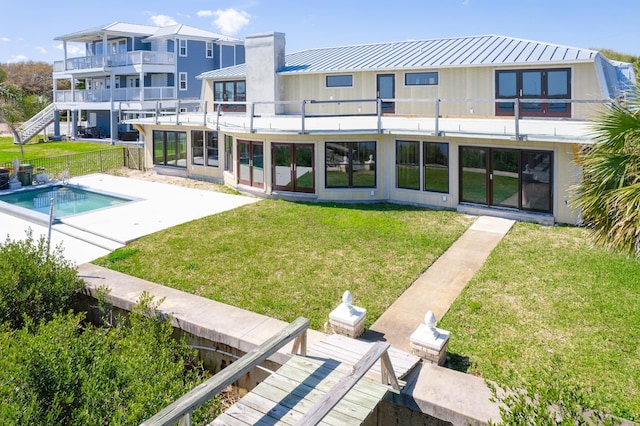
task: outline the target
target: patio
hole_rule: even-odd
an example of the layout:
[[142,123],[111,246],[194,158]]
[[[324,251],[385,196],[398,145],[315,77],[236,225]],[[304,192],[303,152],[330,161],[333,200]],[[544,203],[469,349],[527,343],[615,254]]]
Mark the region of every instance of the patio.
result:
[[[51,247],[62,244],[65,257],[77,264],[86,263],[105,255],[131,241],[160,230],[241,206],[259,200],[254,198],[137,179],[103,174],[93,174],[70,179],[70,183],[79,185],[89,190],[113,193],[137,199],[124,205],[67,217],[52,227]],[[26,232],[31,227],[35,238],[42,236],[47,237],[48,227],[29,220],[2,212],[0,223],[0,235],[14,239],[24,239]]]

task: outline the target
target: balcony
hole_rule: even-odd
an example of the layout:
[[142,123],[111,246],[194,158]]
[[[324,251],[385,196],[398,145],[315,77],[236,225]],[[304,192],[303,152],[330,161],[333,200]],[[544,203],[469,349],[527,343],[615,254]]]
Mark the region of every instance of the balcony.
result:
[[[567,99],[553,101],[571,104],[573,110],[584,109],[582,116],[568,119],[555,117],[549,118],[523,117],[519,115],[519,100],[514,98],[515,112],[514,117],[478,116],[472,113],[456,116],[444,116],[438,113],[450,104],[476,102],[485,102],[491,105],[503,100],[491,99],[467,99],[461,100],[431,99],[392,99],[383,101],[420,103],[433,103],[435,113],[403,115],[382,113],[382,100],[344,100],[321,101],[241,102],[204,102],[198,105],[197,112],[157,115],[152,110],[146,119],[130,119],[129,123],[202,125],[217,129],[252,133],[307,134],[387,134],[490,139],[514,141],[532,141],[570,143],[591,143],[592,120],[610,100],[598,99],[579,100]],[[339,112],[341,105],[346,103],[373,104],[373,113],[356,114]],[[323,114],[308,111],[313,104],[328,106]],[[242,105],[247,112],[229,112],[225,107]],[[288,109],[287,113],[259,112],[266,106],[275,111]],[[526,102],[549,102],[549,100],[531,100]],[[291,112],[293,105],[298,107],[296,112]]]
[[[146,87],[142,88],[138,87],[136,88],[119,88],[113,89],[113,101],[151,101],[172,100],[176,99],[176,87]],[[54,93],[54,102],[60,103],[65,102],[85,102],[89,103],[94,102],[111,102],[111,89],[96,89],[94,90],[77,90],[73,91],[69,90],[59,90]]]
[[108,55],[105,59],[102,55],[71,58],[64,61],[54,61],[53,68],[53,72],[78,71],[100,68],[110,68],[124,66],[143,65],[173,65],[175,62],[175,54],[171,52],[139,51],[132,51],[123,53]]

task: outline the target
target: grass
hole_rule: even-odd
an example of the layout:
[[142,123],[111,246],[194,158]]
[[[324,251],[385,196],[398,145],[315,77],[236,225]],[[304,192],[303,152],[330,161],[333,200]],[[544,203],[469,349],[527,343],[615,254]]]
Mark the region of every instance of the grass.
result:
[[640,262],[590,246],[585,230],[571,227],[543,227],[518,222],[506,236],[455,302],[438,326],[450,330],[453,336],[448,348],[455,368],[503,383],[519,385],[545,375],[552,368],[559,377],[570,377],[587,393],[589,406],[599,409],[604,408],[617,415],[638,422],[640,415]]
[[[354,294],[354,304],[368,308],[367,327],[465,230],[471,219],[451,212],[437,212],[397,205],[357,205],[311,204],[266,200],[251,205],[192,222],[142,238],[95,262],[119,271],[287,321],[303,315],[311,320],[312,327],[319,330],[347,288]],[[438,325],[453,334],[448,350],[454,368],[506,384],[523,385],[553,370],[579,384],[588,394],[588,405],[636,421],[640,419],[640,262],[590,246],[584,229],[570,227],[546,227],[518,222],[495,250]]]
[[[23,145],[23,148],[26,162],[31,159],[35,159],[72,154],[98,150],[108,148],[108,146],[96,143],[86,142],[54,141],[56,142],[36,143],[30,143]],[[10,162],[17,158],[21,160],[20,146],[14,144],[13,137],[0,137],[0,163]]]
[[367,307],[367,327],[439,256],[457,239],[470,223],[470,219],[452,212],[436,212],[418,208],[386,204],[345,205],[293,203],[284,201],[264,200],[258,203],[191,222],[145,237],[126,246],[126,255],[119,250],[95,262],[101,265],[182,290],[287,321],[302,315],[310,319],[312,328],[321,329],[330,311],[338,305],[345,290],[351,291],[355,305]]

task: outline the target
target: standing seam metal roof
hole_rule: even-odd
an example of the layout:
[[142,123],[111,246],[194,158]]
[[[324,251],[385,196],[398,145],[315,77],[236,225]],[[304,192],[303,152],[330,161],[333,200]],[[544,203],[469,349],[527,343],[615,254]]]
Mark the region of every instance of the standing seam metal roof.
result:
[[[593,61],[598,53],[594,50],[577,48],[496,35],[485,35],[443,39],[417,40],[311,49],[285,55],[286,66],[277,71],[281,74],[326,73],[364,70],[405,69],[422,69],[467,66],[523,65],[571,62]],[[247,74],[244,64],[232,67],[205,73],[198,78],[218,78],[239,77]]]

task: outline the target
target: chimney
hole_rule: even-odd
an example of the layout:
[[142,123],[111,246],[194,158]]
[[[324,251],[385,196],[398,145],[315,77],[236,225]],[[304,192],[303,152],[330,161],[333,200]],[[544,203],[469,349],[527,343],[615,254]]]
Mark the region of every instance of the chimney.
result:
[[[249,36],[245,38],[246,63],[246,90],[248,102],[271,102],[278,101],[282,98],[280,78],[275,72],[285,66],[285,34],[275,32]],[[268,113],[273,114],[282,112],[283,107],[273,104],[255,105],[255,113]]]

